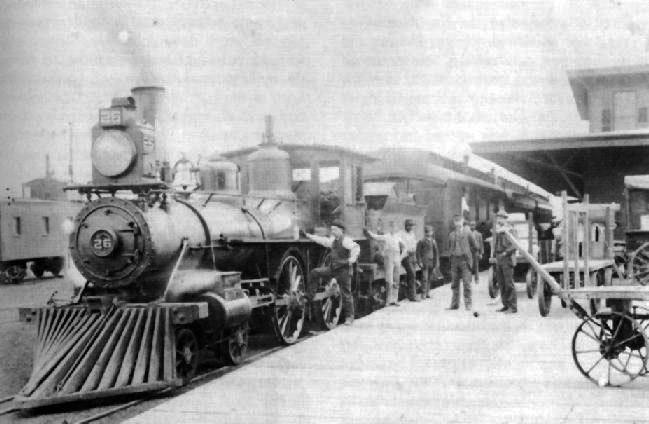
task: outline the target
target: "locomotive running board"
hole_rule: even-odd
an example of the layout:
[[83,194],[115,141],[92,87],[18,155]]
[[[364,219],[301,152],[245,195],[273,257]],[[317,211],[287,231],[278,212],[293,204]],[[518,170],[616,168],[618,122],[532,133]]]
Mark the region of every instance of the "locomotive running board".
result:
[[149,392],[182,385],[182,381],[176,376],[176,354],[173,324],[179,321],[191,321],[201,315],[200,304],[178,304],[146,305],[128,304],[99,311],[80,305],[42,307],[32,310],[37,326],[37,342],[31,378],[15,398],[22,409],[136,393]]

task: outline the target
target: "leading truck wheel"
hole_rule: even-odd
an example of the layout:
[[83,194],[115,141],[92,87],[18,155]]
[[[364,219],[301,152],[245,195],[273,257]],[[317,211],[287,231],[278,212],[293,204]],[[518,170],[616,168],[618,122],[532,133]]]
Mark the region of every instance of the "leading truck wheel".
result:
[[244,360],[247,353],[248,345],[249,328],[247,323],[244,323],[236,328],[221,344],[221,350],[222,356],[225,362],[231,365],[235,365],[239,364]]
[[281,343],[288,344],[292,344],[296,342],[300,335],[304,324],[306,308],[305,287],[305,274],[300,260],[291,253],[285,255],[281,262],[277,279],[276,299],[274,309],[273,325],[276,336]]
[[536,272],[530,267],[527,271],[526,276],[526,290],[528,298],[531,299],[533,298],[535,293],[537,290],[538,280],[538,276]]
[[183,384],[188,384],[195,375],[198,365],[199,348],[197,339],[193,331],[187,328],[181,328],[176,331],[175,337],[176,339],[176,371],[177,377],[181,379]]
[[576,330],[572,340],[572,347],[573,359],[577,367],[582,374],[594,383],[602,387],[607,386],[621,386],[646,373],[648,345],[647,338],[636,320],[625,314],[614,312],[585,318]]
[[495,270],[495,266],[491,265],[489,269],[488,274],[488,291],[490,298],[494,298],[498,297],[499,293],[499,287],[498,283],[496,279]]
[[540,315],[544,317],[548,316],[550,310],[552,298],[552,291],[548,284],[544,281],[542,281],[537,284],[537,297]]

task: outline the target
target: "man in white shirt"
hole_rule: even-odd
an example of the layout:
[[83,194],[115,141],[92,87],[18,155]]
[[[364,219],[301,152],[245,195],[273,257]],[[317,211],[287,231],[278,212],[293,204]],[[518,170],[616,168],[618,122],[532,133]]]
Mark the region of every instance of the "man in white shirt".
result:
[[409,300],[414,302],[418,301],[416,294],[415,272],[416,260],[416,254],[417,238],[414,232],[415,222],[411,219],[405,219],[405,230],[399,231],[397,234],[404,246],[401,256],[401,263],[406,271],[407,277],[407,283],[408,287],[407,296]]
[[368,237],[384,242],[383,254],[385,277],[387,293],[387,304],[391,305],[398,306],[398,295],[400,271],[399,266],[401,259],[401,252],[404,248],[400,238],[396,235],[394,221],[389,221],[387,225],[388,231],[386,234],[377,234],[370,231],[366,230]]
[[344,323],[346,325],[351,325],[354,317],[353,299],[351,293],[351,282],[352,266],[356,261],[360,253],[360,246],[356,243],[348,236],[344,234],[344,224],[340,221],[336,220],[331,225],[329,238],[305,233],[306,237],[315,242],[331,250],[331,262],[329,266],[314,268],[310,274],[307,296],[311,301],[314,296],[321,279],[327,279],[336,278],[342,295],[342,315],[346,317]]

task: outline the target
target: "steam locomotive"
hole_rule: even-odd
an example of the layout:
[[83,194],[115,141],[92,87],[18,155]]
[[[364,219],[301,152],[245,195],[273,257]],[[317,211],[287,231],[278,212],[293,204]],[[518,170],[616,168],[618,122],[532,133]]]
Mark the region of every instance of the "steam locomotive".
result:
[[[69,246],[74,263],[87,280],[72,303],[24,311],[25,319],[36,320],[38,341],[32,375],[16,399],[26,408],[107,396],[155,390],[184,384],[196,373],[199,349],[210,348],[226,362],[236,364],[245,357],[250,327],[271,326],[280,343],[296,343],[307,320],[306,281],[310,269],[327,262],[325,249],[299,236],[300,227],[317,232],[335,219],[343,219],[362,246],[363,253],[355,273],[353,288],[358,309],[364,314],[381,305],[381,270],[373,258],[373,248],[361,237],[367,214],[362,191],[362,166],[373,158],[337,147],[278,145],[274,140],[272,119],[267,117],[261,145],[232,161],[219,156],[188,172],[200,179],[200,191],[171,181],[170,168],[163,156],[165,139],[157,119],[165,94],[161,87],[135,87],[130,97],[112,99],[110,107],[99,110],[99,119],[92,132],[92,184],[72,187],[88,199],[76,219]],[[341,310],[341,297],[335,281],[320,281],[313,320],[329,330],[337,325]],[[400,216],[395,206],[390,213],[400,219],[413,218],[423,227],[423,212],[410,204]]]

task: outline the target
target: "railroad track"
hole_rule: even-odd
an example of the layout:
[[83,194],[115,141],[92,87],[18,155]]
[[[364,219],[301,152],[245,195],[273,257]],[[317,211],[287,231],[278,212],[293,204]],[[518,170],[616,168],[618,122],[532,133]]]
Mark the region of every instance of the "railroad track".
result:
[[[163,390],[142,395],[135,399],[117,403],[113,402],[108,405],[95,404],[92,408],[62,411],[64,405],[42,411],[37,410],[21,412],[17,403],[13,401],[13,396],[0,399],[0,422],[15,422],[25,424],[36,424],[55,423],[78,424],[108,422],[124,419],[130,416],[128,411],[139,407],[132,415],[150,408],[155,404],[164,402],[166,396],[172,393],[172,389],[168,388]],[[230,366],[221,366],[215,369],[209,369],[196,375],[189,384],[173,391],[174,395],[179,395],[249,364],[280,350],[284,349],[290,346],[277,346],[261,348],[238,365]],[[297,343],[301,342],[313,336],[312,334],[306,334]],[[269,336],[262,333],[261,338]],[[147,403],[151,405],[146,407]]]

